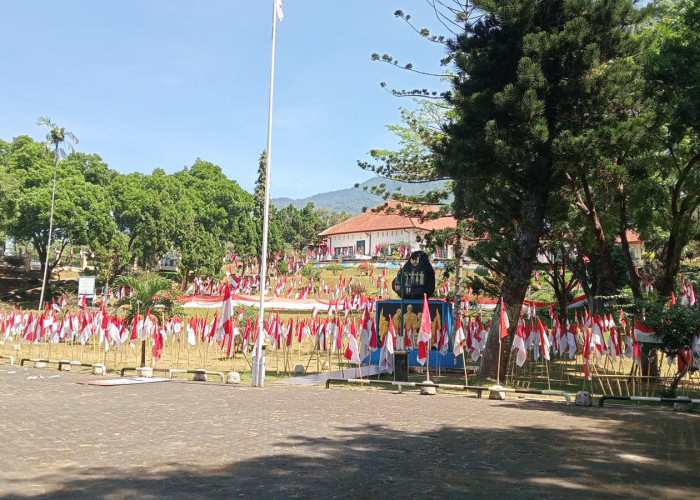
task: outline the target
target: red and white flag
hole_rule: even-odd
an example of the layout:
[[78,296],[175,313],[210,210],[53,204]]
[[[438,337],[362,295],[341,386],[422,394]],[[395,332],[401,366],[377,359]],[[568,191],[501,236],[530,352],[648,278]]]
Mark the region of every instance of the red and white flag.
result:
[[609,353],[613,361],[617,361],[617,356],[622,354],[622,347],[621,336],[618,328],[615,327],[611,329],[608,343],[609,347]]
[[351,328],[348,337],[349,337],[348,346],[344,353],[344,357],[354,364],[359,365],[361,362],[358,343],[354,329],[355,328]]
[[506,309],[504,305],[503,298],[501,298],[500,309],[500,315],[499,324],[500,322],[499,330],[500,332],[499,339],[502,339],[508,336],[508,330],[510,325]]
[[453,340],[453,353],[456,358],[460,356],[464,352],[462,344],[465,340],[465,335],[464,330],[461,319],[461,316],[458,317]]
[[418,338],[418,351],[417,360],[422,366],[426,363],[428,356],[428,344],[431,338],[431,322],[430,313],[427,296],[428,295],[424,294],[424,299],[421,324],[420,326]]
[[648,327],[638,320],[635,320],[634,327],[634,333],[636,341],[640,343],[660,343],[661,341],[659,337],[657,336],[655,331]]
[[569,326],[567,333],[567,341],[568,347],[569,359],[574,359],[575,355],[578,350],[577,333],[577,324],[574,320]]
[[218,342],[222,340],[227,336],[231,337],[233,332],[233,304],[231,296],[230,287],[227,281],[223,287],[223,299],[220,319],[215,333],[215,340]]
[[540,344],[543,356],[546,360],[550,360],[550,352],[551,344],[549,338],[549,334],[541,321],[539,317],[537,319],[538,332],[539,330]]
[[385,370],[389,373],[393,373],[394,359],[394,344],[395,334],[393,324],[393,318],[389,317],[389,325],[387,333],[384,337],[384,342],[380,352],[379,365],[379,370]]
[[525,330],[524,325],[520,322],[517,329],[513,340],[512,349],[515,349],[517,351],[516,356],[516,364],[521,368],[527,359],[527,349],[525,343]]

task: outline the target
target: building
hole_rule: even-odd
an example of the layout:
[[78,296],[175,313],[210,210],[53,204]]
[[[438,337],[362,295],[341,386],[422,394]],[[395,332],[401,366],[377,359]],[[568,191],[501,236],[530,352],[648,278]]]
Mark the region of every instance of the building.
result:
[[[629,246],[631,257],[635,267],[640,267],[644,265],[644,261],[643,254],[645,250],[644,242],[641,238],[639,234],[627,228],[626,232],[626,236]],[[621,239],[618,235],[615,240],[616,244],[621,244]]]
[[[397,251],[402,258],[415,251],[424,249],[423,239],[430,231],[455,228],[458,220],[451,216],[442,216],[432,219],[423,219],[406,215],[401,212],[402,203],[392,200],[384,205],[366,211],[327,229],[320,234],[331,256],[335,257],[342,256],[350,258],[368,258],[382,255],[390,256]],[[436,250],[432,257],[448,259],[454,256],[450,245]],[[425,213],[436,213],[440,208],[433,205],[414,205],[410,206]],[[410,205],[402,204],[404,208]]]

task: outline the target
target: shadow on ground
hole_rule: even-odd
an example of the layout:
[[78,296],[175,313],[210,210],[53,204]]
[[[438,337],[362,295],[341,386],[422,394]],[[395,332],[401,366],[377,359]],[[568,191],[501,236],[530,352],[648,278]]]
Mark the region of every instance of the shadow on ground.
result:
[[[614,409],[572,409],[561,404],[504,403],[528,412],[541,410],[542,425],[525,427],[511,424],[505,429],[473,429],[445,426],[431,432],[399,432],[383,425],[361,426],[337,426],[334,439],[316,438],[294,435],[272,441],[287,452],[239,461],[232,451],[228,465],[213,469],[201,468],[197,464],[163,463],[156,467],[138,467],[122,468],[69,466],[54,470],[39,480],[44,483],[57,485],[55,490],[39,496],[9,496],[4,498],[99,499],[124,498],[163,498],[180,499],[254,497],[275,498],[462,498],[466,496],[518,498],[614,498],[698,498],[700,484],[697,472],[700,453],[697,431],[700,427],[700,420],[696,415],[678,414],[668,411],[645,422],[636,414],[645,410]],[[552,430],[544,425],[552,413],[561,411],[571,417],[572,429]],[[598,430],[576,430],[576,420],[592,418],[600,423]],[[13,491],[22,491],[22,482],[34,479],[13,480]],[[629,426],[626,419],[635,414],[635,426]]]

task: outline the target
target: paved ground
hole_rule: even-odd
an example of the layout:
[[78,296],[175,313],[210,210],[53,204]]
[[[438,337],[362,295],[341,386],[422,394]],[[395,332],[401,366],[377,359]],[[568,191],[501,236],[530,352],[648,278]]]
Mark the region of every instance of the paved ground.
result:
[[511,498],[697,498],[700,494],[700,415],[661,410],[568,407],[560,402],[492,401],[451,393],[429,397],[410,392],[340,387],[297,386],[269,384],[264,388],[178,381],[115,387],[86,386],[75,383],[96,378],[87,372],[60,373],[54,369],[19,368],[0,364],[0,498],[180,499],[256,497],[273,498],[441,498],[488,497]]

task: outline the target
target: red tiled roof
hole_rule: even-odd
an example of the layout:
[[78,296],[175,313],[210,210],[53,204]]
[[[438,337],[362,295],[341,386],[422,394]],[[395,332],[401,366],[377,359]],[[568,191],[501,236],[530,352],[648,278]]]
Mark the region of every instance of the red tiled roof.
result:
[[[422,221],[419,217],[409,217],[396,212],[392,213],[391,210],[397,208],[399,203],[395,201],[389,201],[386,209],[376,212],[369,210],[329,228],[322,232],[321,236],[387,230],[406,229],[415,228],[427,231],[451,228],[457,227],[457,220],[451,216],[445,216],[434,219],[426,219]],[[408,205],[404,203],[404,207],[415,207],[424,212],[430,213],[438,211],[439,207],[432,205]]]
[[[640,235],[634,231],[627,228],[626,232],[626,236],[628,243],[638,243],[642,241]],[[621,243],[621,237],[617,236],[615,241],[619,243],[620,241]]]

